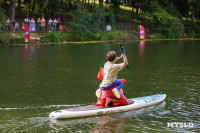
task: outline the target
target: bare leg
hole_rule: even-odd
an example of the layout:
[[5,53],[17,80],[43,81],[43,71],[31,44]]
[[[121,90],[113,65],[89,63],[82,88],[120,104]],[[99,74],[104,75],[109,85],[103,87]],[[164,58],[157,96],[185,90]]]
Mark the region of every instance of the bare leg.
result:
[[105,107],[108,108],[110,103],[115,102],[119,101],[117,100],[119,99],[110,98],[106,98],[106,102]]

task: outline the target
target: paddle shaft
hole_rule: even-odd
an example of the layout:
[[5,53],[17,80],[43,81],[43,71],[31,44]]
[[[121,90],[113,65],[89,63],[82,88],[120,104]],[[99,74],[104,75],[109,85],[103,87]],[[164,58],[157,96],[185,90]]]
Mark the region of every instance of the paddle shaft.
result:
[[[122,44],[120,43],[119,42],[120,50],[122,48]],[[127,65],[125,66],[129,69],[131,68]],[[124,52],[123,51],[123,53],[124,53]]]

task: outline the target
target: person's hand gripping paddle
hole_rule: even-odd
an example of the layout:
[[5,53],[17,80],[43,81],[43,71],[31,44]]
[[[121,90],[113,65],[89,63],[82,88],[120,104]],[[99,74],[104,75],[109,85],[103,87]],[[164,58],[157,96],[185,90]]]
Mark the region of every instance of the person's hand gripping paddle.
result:
[[[123,58],[123,54],[125,53],[125,49],[123,47],[121,43],[119,43],[121,55],[121,58]],[[131,68],[127,65],[126,67],[129,69]]]

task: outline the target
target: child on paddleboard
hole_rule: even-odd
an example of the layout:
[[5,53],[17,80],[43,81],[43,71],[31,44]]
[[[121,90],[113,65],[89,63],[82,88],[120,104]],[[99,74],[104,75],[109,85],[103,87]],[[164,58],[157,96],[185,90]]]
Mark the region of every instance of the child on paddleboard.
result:
[[[107,60],[109,60],[105,63],[103,71],[104,71],[104,77],[102,83],[100,85],[100,90],[106,90],[110,89],[115,86],[116,86],[112,91],[114,94],[116,98],[109,98],[111,97],[106,98],[106,102],[105,107],[109,107],[109,104],[112,103],[117,103],[121,97],[119,92],[121,89],[123,85],[123,82],[121,80],[117,79],[116,80],[118,72],[124,68],[124,67],[128,65],[128,61],[126,56],[124,52],[125,51],[123,47],[121,49],[121,53],[122,53],[121,57],[117,57],[116,53],[117,52],[113,51],[108,52],[107,56]],[[123,59],[123,63],[117,64],[115,64],[116,62],[117,61],[121,59],[121,58]],[[123,96],[124,98],[125,99],[126,99],[125,96]],[[126,101],[125,104],[128,104]],[[124,94],[120,94],[122,95]],[[117,104],[116,106],[118,106]]]

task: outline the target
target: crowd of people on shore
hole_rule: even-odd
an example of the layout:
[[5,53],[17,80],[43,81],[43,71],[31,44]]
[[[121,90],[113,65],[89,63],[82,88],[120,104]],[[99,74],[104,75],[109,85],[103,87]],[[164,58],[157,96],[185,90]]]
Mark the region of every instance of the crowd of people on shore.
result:
[[29,19],[28,15],[24,20],[23,22],[18,22],[14,20],[11,20],[8,18],[7,17],[6,26],[3,27],[0,22],[0,32],[1,30],[8,31],[20,31],[22,28],[21,24],[28,26],[30,30],[30,32],[34,32],[35,31],[39,32],[42,31],[40,32],[51,31],[55,31],[59,30],[59,28],[62,23],[59,17],[57,20],[56,18],[52,20],[50,17],[48,20],[44,20],[46,19],[44,17],[40,18],[40,17],[36,20],[33,18]]

